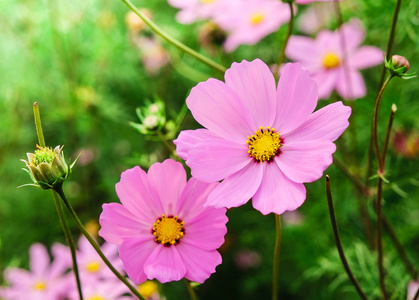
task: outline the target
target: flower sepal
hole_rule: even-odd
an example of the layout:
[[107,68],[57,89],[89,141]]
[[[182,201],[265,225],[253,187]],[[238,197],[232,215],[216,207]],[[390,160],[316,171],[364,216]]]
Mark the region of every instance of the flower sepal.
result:
[[395,76],[400,77],[404,79],[408,79],[415,78],[417,74],[413,73],[405,73],[409,70],[410,66],[409,63],[406,58],[403,57],[398,55],[393,55],[391,59],[387,61],[386,57],[384,63],[386,68],[391,72],[392,76]]

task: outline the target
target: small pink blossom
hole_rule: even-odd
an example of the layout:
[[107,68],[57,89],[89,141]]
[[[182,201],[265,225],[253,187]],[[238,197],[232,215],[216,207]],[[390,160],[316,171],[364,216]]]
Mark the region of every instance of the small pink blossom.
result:
[[332,154],[337,149],[333,143],[347,127],[351,109],[338,102],[328,105],[313,113],[318,101],[316,84],[309,76],[307,71],[302,70],[299,64],[285,64],[277,87],[269,67],[258,59],[251,62],[234,63],[225,73],[225,82],[213,79],[202,82],[192,89],[186,101],[187,105],[194,117],[205,129],[182,131],[175,142],[178,155],[186,161],[194,177],[205,182],[215,182],[223,180],[209,195],[205,205],[217,207],[236,207],[244,204],[252,197],[254,208],[265,214],[272,213],[281,214],[285,211],[297,209],[306,199],[306,191],[303,183],[315,181],[322,176],[323,172],[332,162]]
[[[103,279],[99,280],[82,280],[82,292],[84,299],[123,300],[130,300],[135,299],[131,296],[127,296],[130,292],[126,285],[121,282],[114,275],[114,278]],[[76,286],[70,292],[68,296],[68,300],[80,300],[79,296]]]
[[[53,300],[60,299],[64,291],[65,278],[64,273],[70,266],[71,260],[66,259],[71,256],[68,248],[62,245],[55,244],[52,249],[54,256],[54,261],[51,263],[46,247],[41,244],[33,244],[30,248],[30,271],[18,268],[12,268],[6,269],[4,274],[9,286],[1,292],[0,297],[10,300],[20,300],[24,299],[39,300]],[[66,255],[62,257],[63,249]]]
[[176,16],[178,22],[182,23],[187,24],[191,23],[197,20],[207,19],[212,17],[218,6],[220,2],[223,2],[223,0],[168,0],[168,3],[172,6],[181,10]]
[[207,199],[208,194],[216,187],[217,183],[207,184],[192,178],[187,182],[185,171],[180,163],[169,159],[161,163],[156,163],[151,166],[147,173],[138,167],[127,170],[121,174],[121,180],[116,185],[116,191],[122,204],[114,203],[103,205],[103,211],[100,217],[101,229],[98,233],[107,241],[120,245],[119,252],[125,269],[129,277],[137,283],[143,282],[147,279],[155,278],[163,283],[184,278],[200,283],[204,282],[221,262],[221,255],[215,250],[223,244],[226,227],[227,218],[225,214],[226,210],[203,206]]
[[[375,66],[383,63],[383,53],[379,48],[371,46],[360,46],[365,37],[365,33],[361,26],[360,20],[352,19],[349,23],[342,25],[341,29],[333,32],[326,30],[320,31],[315,40],[302,36],[291,36],[285,53],[291,59],[300,63],[303,68],[308,70],[318,85],[319,93],[319,98],[324,99],[328,98],[335,89],[341,97],[348,100],[360,98],[366,95],[366,89],[364,81],[359,70]],[[346,51],[342,51],[342,45],[345,45]]]
[[220,26],[220,28],[227,32],[228,36],[224,44],[225,51],[230,52],[234,50],[240,45],[244,44],[249,45],[253,45],[269,34],[273,33],[283,24],[289,21],[290,17],[290,10],[288,4],[274,0],[244,0],[242,1],[232,1],[227,5],[219,5],[217,13],[214,14],[213,21]]

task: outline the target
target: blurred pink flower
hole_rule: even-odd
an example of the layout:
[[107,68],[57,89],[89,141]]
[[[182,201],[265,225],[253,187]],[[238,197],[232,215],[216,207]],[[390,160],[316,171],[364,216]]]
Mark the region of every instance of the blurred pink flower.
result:
[[159,41],[155,38],[143,37],[138,38],[138,46],[141,52],[143,62],[145,70],[149,75],[153,76],[157,75],[161,68],[165,66],[169,63],[169,57],[165,49],[161,46]]
[[[327,99],[335,88],[341,97],[348,100],[360,98],[366,95],[366,89],[364,81],[361,74],[358,70],[367,68],[381,64],[384,58],[383,53],[379,48],[371,46],[359,47],[365,37],[365,33],[361,26],[360,20],[353,19],[348,23],[342,25],[341,29],[333,32],[326,30],[320,31],[315,40],[302,36],[291,36],[286,49],[286,55],[291,59],[301,63],[301,66],[309,71],[312,77],[318,85],[320,99]],[[342,51],[342,44],[345,43],[346,51]],[[345,58],[346,64],[342,63]],[[344,38],[342,43],[341,37]]]
[[176,17],[177,21],[181,23],[188,24],[193,22],[197,20],[207,19],[212,17],[217,9],[219,2],[223,2],[223,0],[168,0],[168,3],[172,6],[176,8],[181,9],[181,11],[177,13]]
[[417,281],[410,281],[408,285],[407,292],[407,300],[414,300],[414,298],[417,292],[418,292],[419,286],[419,281],[415,280]]
[[[106,278],[114,279],[116,278],[112,271],[108,267],[103,261],[89,242],[84,236],[81,236],[78,242],[77,260],[79,271],[80,276],[83,281],[87,281],[91,280],[96,281],[100,279],[108,279]],[[123,272],[123,266],[118,254],[118,247],[117,245],[105,242],[101,247],[101,249],[104,254],[115,268],[121,273]]]
[[[30,271],[18,268],[12,268],[6,269],[4,274],[9,286],[2,291],[0,296],[8,300],[21,300],[25,299],[38,300],[57,300],[63,295],[64,289],[65,278],[63,274],[70,266],[71,260],[66,259],[71,255],[68,248],[62,245],[55,244],[52,249],[54,256],[54,261],[51,263],[46,247],[41,244],[33,244],[30,248],[29,252],[30,256]],[[63,257],[56,252],[59,247],[58,253],[63,253],[61,250],[67,249],[66,255]]]
[[322,3],[317,3],[305,9],[297,20],[297,26],[300,31],[306,34],[313,35],[321,29],[327,26],[335,17],[335,10],[333,2],[324,2]]
[[187,182],[185,171],[180,163],[169,159],[161,163],[156,163],[152,165],[147,173],[138,167],[127,170],[121,174],[121,180],[116,185],[116,191],[122,204],[114,203],[103,205],[103,211],[100,217],[101,229],[98,233],[109,242],[120,245],[120,256],[129,277],[138,283],[155,278],[163,283],[184,278],[200,283],[204,282],[221,262],[221,255],[215,250],[223,244],[226,227],[227,218],[225,214],[226,210],[203,206],[209,193],[216,187],[217,183],[207,184],[192,178]]
[[[134,299],[133,296],[127,296],[130,292],[128,288],[118,279],[114,276],[113,280],[112,278],[97,280],[87,280],[89,281],[82,280],[82,291],[84,299],[91,300],[107,300],[105,299],[114,300],[130,300]],[[77,289],[73,288],[69,294],[68,297],[69,300],[80,300],[79,295]]]
[[338,102],[329,105],[313,113],[317,103],[317,87],[306,71],[302,70],[299,64],[286,64],[276,89],[275,80],[267,65],[258,59],[251,62],[234,63],[225,73],[225,83],[215,79],[211,79],[200,83],[192,89],[186,102],[194,117],[205,129],[182,131],[175,142],[178,155],[185,160],[195,178],[207,182],[215,182],[225,179],[209,195],[206,204],[215,207],[236,207],[244,204],[253,197],[253,207],[264,214],[273,213],[280,214],[288,210],[295,210],[305,201],[306,193],[303,182],[311,182],[321,177],[324,171],[332,162],[332,154],[336,148],[333,141],[339,137],[347,127],[351,109]]
[[260,265],[261,261],[261,256],[258,252],[250,250],[240,250],[239,252],[234,255],[234,260],[238,268],[242,270],[246,270],[257,267]]
[[213,17],[213,21],[220,26],[220,28],[229,33],[224,44],[225,51],[230,52],[234,50],[240,45],[244,44],[249,45],[253,45],[269,34],[277,30],[283,24],[289,21],[290,15],[290,10],[288,5],[280,1],[272,0],[243,0],[241,1],[232,1],[228,2],[224,5],[217,6],[217,10]]
[[419,132],[415,131],[406,131],[402,129],[396,129],[393,136],[393,141],[391,144],[395,152],[396,152],[401,156],[412,159],[419,156]]

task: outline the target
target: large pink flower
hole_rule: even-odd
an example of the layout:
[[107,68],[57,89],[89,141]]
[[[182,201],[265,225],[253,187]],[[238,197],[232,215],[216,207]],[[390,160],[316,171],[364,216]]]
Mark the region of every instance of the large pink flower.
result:
[[272,0],[242,0],[240,1],[226,1],[225,5],[216,6],[217,10],[214,14],[213,21],[217,24],[224,30],[228,32],[228,36],[224,44],[224,48],[228,53],[234,50],[241,44],[252,45],[260,41],[261,39],[277,30],[283,24],[289,21],[290,15],[290,10],[288,5],[280,1]]
[[114,203],[103,205],[103,211],[100,217],[101,229],[98,233],[109,242],[120,245],[120,256],[128,276],[137,283],[143,282],[147,279],[157,278],[162,283],[175,280],[179,280],[184,277],[192,281],[202,283],[215,271],[215,267],[221,263],[221,255],[215,250],[223,244],[226,227],[227,218],[225,214],[226,210],[203,206],[207,199],[208,194],[216,187],[217,183],[207,184],[192,178],[187,182],[185,172],[181,164],[169,159],[161,163],[153,164],[147,173],[137,166],[122,173],[120,182],[116,184],[116,191],[122,204]]
[[[383,53],[379,48],[371,46],[366,46],[360,47],[365,35],[359,20],[353,19],[348,23],[343,25],[340,30],[332,31],[324,30],[319,33],[315,40],[302,36],[290,36],[285,54],[291,59],[295,61],[300,62],[302,67],[308,70],[318,85],[319,91],[319,98],[325,99],[329,97],[334,88],[343,99],[356,99],[365,96],[366,92],[365,84],[361,74],[358,70],[368,68],[383,63]],[[344,45],[346,51],[342,51]]]
[[224,181],[208,195],[207,205],[227,208],[240,206],[253,197],[253,206],[264,214],[273,213],[280,214],[288,210],[294,210],[304,202],[306,193],[303,183],[317,180],[332,162],[332,154],[335,150],[334,140],[338,138],[349,125],[348,120],[351,110],[340,102],[333,103],[313,113],[317,103],[317,87],[306,71],[302,70],[299,64],[286,64],[276,89],[274,78],[267,65],[257,59],[251,62],[234,63],[225,73],[225,83],[215,79],[210,79],[194,87],[186,101],[194,117],[205,129],[182,131],[176,141],[178,155],[185,160],[195,178],[207,182]]

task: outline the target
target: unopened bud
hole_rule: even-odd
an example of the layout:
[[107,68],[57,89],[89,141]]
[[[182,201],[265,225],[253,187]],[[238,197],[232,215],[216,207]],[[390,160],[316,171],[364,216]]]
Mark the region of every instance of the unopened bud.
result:
[[408,71],[410,67],[410,65],[408,61],[405,57],[398,55],[393,55],[391,59],[392,61],[392,63],[395,69],[399,69],[404,67],[403,72],[404,73]]
[[415,73],[411,73],[409,74],[405,73],[409,70],[410,66],[410,65],[408,61],[405,57],[398,55],[393,55],[391,59],[387,61],[386,59],[385,61],[385,65],[392,75],[393,76],[395,76],[400,77],[404,79],[408,79],[416,77]]

